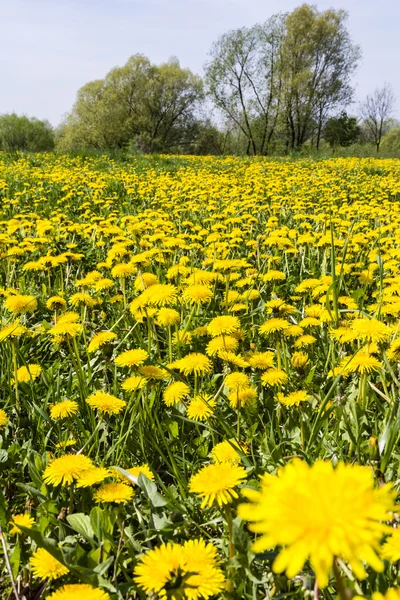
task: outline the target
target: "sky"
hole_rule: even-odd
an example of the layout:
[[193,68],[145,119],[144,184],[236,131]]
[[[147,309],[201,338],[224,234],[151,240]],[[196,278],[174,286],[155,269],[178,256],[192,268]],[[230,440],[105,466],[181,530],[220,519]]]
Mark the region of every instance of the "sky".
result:
[[[123,65],[131,55],[142,52],[158,65],[172,56],[178,57],[182,66],[201,74],[211,45],[219,36],[228,30],[263,22],[275,13],[290,11],[301,4],[300,0],[139,0],[0,0],[0,114],[12,112],[49,120],[56,127],[73,106],[78,89],[89,81],[102,78],[113,67]],[[357,102],[387,81],[392,84],[397,98],[396,117],[400,117],[400,38],[398,31],[400,16],[400,0],[314,0],[319,10],[343,8],[349,12],[349,28],[353,41],[361,46],[363,56],[355,78]],[[357,113],[357,103],[348,112]]]

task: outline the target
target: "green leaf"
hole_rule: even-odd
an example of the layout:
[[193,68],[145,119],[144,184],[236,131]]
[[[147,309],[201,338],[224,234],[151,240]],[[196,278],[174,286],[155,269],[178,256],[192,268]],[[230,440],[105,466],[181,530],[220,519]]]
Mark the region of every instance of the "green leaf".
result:
[[19,540],[14,547],[11,554],[10,555],[10,561],[12,572],[15,579],[18,575],[20,564],[21,550]]
[[142,473],[140,473],[138,479],[138,484],[150,501],[151,505],[154,507],[161,507],[167,505],[167,501],[157,492],[157,487],[155,483],[150,480]]
[[95,533],[93,528],[91,524],[91,520],[89,516],[82,513],[75,513],[67,516],[67,520],[69,524],[75,531],[81,535],[87,540],[93,542]]

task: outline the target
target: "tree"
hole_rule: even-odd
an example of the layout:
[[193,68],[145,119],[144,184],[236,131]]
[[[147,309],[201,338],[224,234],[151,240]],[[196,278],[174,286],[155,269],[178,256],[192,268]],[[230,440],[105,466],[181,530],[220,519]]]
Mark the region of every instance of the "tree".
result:
[[173,59],[160,66],[152,65],[148,59],[142,55],[133,55],[123,67],[116,67],[109,72],[104,79],[88,83],[78,91],[77,99],[61,130],[58,145],[60,149],[68,150],[74,148],[96,148],[100,149],[119,148],[133,145],[145,152],[166,152],[181,150],[191,144],[196,130],[197,110],[203,96],[201,79],[189,70],[181,68],[177,59]]
[[385,83],[383,87],[375,90],[372,94],[368,95],[366,99],[360,106],[360,113],[364,123],[365,127],[371,136],[374,143],[375,143],[377,152],[379,152],[382,137],[389,131],[395,103],[395,98],[393,90],[389,83]]
[[360,50],[358,46],[353,45],[346,25],[348,14],[344,11],[330,9],[320,13],[316,7],[304,4],[287,16],[285,23],[285,33],[282,51],[284,68],[283,73],[284,106],[287,131],[287,145],[293,148],[299,148],[310,137],[313,127],[317,128],[317,147],[318,147],[324,123],[329,113],[338,107],[346,106],[352,99],[353,89],[350,83],[350,79],[357,65],[360,55]]
[[36,152],[53,150],[54,146],[54,132],[49,122],[23,116],[22,117],[14,113],[10,114],[4,114],[0,116],[0,148],[6,152],[25,151]]
[[323,131],[324,138],[333,149],[336,146],[349,146],[358,140],[360,133],[360,127],[358,126],[356,117],[349,117],[344,110],[338,117],[333,117],[328,120]]
[[219,38],[212,47],[210,54],[211,59],[206,66],[206,83],[209,94],[222,114],[240,130],[247,140],[247,153],[255,155],[268,153],[269,146],[276,126],[281,102],[282,72],[281,50],[283,31],[283,17],[279,15],[271,18],[263,25],[257,25],[251,28],[242,28],[228,32]]
[[380,148],[382,151],[399,156],[400,154],[400,126],[394,127],[387,133],[382,137]]

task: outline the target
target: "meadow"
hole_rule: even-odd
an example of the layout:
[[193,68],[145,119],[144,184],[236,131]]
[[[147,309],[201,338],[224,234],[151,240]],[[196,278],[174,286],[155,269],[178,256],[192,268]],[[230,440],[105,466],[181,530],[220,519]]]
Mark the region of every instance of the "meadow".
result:
[[400,161],[342,158],[318,161],[203,157],[140,157],[120,162],[111,158],[43,154],[0,157],[0,584],[1,598],[69,600],[187,599],[360,598],[399,600],[400,519],[398,511],[400,412]]

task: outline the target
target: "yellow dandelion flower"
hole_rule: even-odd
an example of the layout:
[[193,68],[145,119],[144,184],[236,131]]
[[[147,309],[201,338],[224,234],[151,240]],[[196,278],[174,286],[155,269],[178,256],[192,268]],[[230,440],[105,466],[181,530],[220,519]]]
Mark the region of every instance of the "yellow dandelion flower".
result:
[[268,335],[280,332],[284,330],[290,326],[289,322],[284,319],[280,318],[271,318],[263,323],[259,328],[260,334],[264,335]]
[[394,510],[395,494],[388,485],[375,488],[372,470],[362,466],[339,463],[335,469],[330,462],[318,461],[312,466],[297,459],[278,471],[278,475],[264,475],[260,491],[244,490],[243,494],[252,502],[240,505],[238,513],[241,518],[251,522],[250,529],[260,534],[252,549],[257,553],[278,546],[284,546],[273,565],[273,570],[279,573],[285,571],[290,579],[299,573],[308,558],[315,573],[320,587],[326,587],[333,562],[335,556],[349,563],[356,577],[363,579],[366,575],[363,561],[377,571],[383,571],[383,565],[377,555],[382,535],[391,530],[384,522],[390,520],[390,513]]
[[201,375],[206,374],[212,372],[212,364],[208,357],[201,353],[191,353],[176,361],[167,366],[172,369],[176,369],[182,372],[186,375],[192,374]]
[[213,337],[230,334],[234,333],[240,329],[240,323],[239,318],[234,316],[228,315],[221,315],[211,320],[207,327],[208,333]]
[[[386,594],[383,594],[379,592],[374,592],[372,595],[372,600],[400,600],[400,588],[390,588],[384,593]],[[358,596],[357,598],[361,599],[362,597]]]
[[77,488],[86,487],[90,487],[96,484],[101,483],[108,477],[111,475],[111,471],[109,469],[102,467],[95,467],[95,466],[80,474],[77,478]]
[[387,352],[387,358],[390,360],[400,360],[400,338],[396,338],[392,343],[389,348]]
[[258,395],[256,389],[251,387],[245,387],[245,388],[238,390],[237,389],[231,392],[228,397],[229,402],[232,408],[236,409],[240,409],[249,404],[253,404],[256,402]]
[[164,390],[163,395],[163,399],[164,403],[168,406],[172,406],[176,404],[186,398],[190,396],[190,388],[183,382],[178,381],[171,384]]
[[241,457],[238,450],[244,451],[235,440],[226,440],[215,445],[212,449],[211,453],[211,457],[214,463],[224,463],[237,464],[241,462]]
[[137,292],[142,291],[151,286],[159,283],[157,276],[152,273],[143,272],[145,273],[139,273],[136,278],[134,284],[134,288]]
[[52,461],[46,468],[43,474],[43,480],[48,484],[56,486],[59,485],[69,485],[76,480],[86,471],[94,467],[90,458],[81,454],[79,455],[68,454]]
[[10,530],[10,535],[21,534],[22,532],[19,526],[23,525],[22,526],[27,528],[31,528],[35,521],[28,513],[18,514],[13,516],[12,519],[9,523],[12,527]]
[[7,415],[3,409],[0,409],[0,427],[2,427],[8,424],[9,420]]
[[390,327],[375,319],[362,318],[360,319],[356,319],[351,322],[350,328],[356,335],[356,339],[358,339],[367,342],[381,342],[386,340],[392,333]]
[[225,384],[229,391],[234,392],[244,390],[250,388],[250,380],[248,376],[244,373],[240,372],[234,372],[227,375],[225,379]]
[[217,403],[211,395],[197,395],[192,399],[188,405],[187,410],[187,416],[191,419],[197,421],[204,421],[208,419],[213,413],[213,409]]
[[274,369],[269,369],[263,373],[261,377],[261,381],[264,386],[270,386],[268,387],[279,386],[284,385],[288,380],[288,376],[283,370],[276,368],[272,368]]
[[291,360],[291,364],[294,369],[299,370],[303,369],[303,368],[309,364],[309,357],[307,354],[300,351],[297,351],[292,354]]
[[103,346],[107,344],[111,341],[117,339],[117,335],[113,332],[109,331],[101,331],[94,336],[90,342],[88,346],[88,353],[92,353],[96,351]]
[[[154,481],[154,475],[151,470],[148,464],[146,462],[145,464],[133,467],[125,470],[130,474],[137,478],[138,478],[141,473],[146,476],[149,480]],[[121,472],[115,471],[115,477],[120,480],[124,480],[127,479]],[[132,486],[132,482],[129,478],[129,482]]]
[[151,365],[146,365],[148,366],[143,366],[138,369],[140,373],[144,378],[149,379],[163,380],[168,379],[170,375],[167,371],[160,367]]
[[299,391],[292,392],[285,396],[283,393],[277,393],[278,402],[286,406],[299,406],[301,402],[306,401],[310,399],[310,394],[301,390]]
[[37,301],[35,297],[31,295],[23,295],[17,294],[8,297],[5,302],[5,306],[6,310],[12,313],[17,315],[26,313],[33,312],[37,309]]
[[274,366],[274,353],[270,351],[260,352],[251,354],[248,358],[248,362],[250,366],[256,369],[265,370]]
[[116,265],[112,268],[111,273],[112,277],[117,278],[125,278],[136,273],[137,269],[134,265],[127,263],[121,263]]
[[380,553],[381,558],[387,560],[392,563],[394,563],[400,560],[400,529],[393,529],[390,536],[385,541],[381,548]]
[[168,304],[172,304],[176,302],[178,294],[178,288],[171,284],[156,284],[149,286],[145,291],[147,302],[151,305],[160,306],[164,306]]
[[47,600],[77,600],[80,598],[87,600],[110,600],[109,594],[101,589],[92,587],[90,584],[69,584],[60,588],[47,597]]
[[132,376],[123,381],[122,386],[123,389],[127,391],[136,391],[141,389],[145,386],[147,382],[146,378],[140,375],[135,375],[137,376]]
[[98,409],[100,413],[104,413],[110,415],[118,414],[126,407],[126,402],[108,393],[98,390],[89,396],[86,401],[89,406],[94,409]]
[[198,284],[196,285],[192,285],[186,288],[183,293],[183,299],[185,303],[192,304],[205,304],[211,301],[213,297],[213,291],[207,286]]
[[206,348],[206,354],[209,356],[214,356],[219,355],[220,351],[227,352],[234,352],[238,348],[239,342],[235,337],[227,335],[221,335],[213,338],[208,344]]
[[55,420],[69,417],[77,413],[79,408],[77,401],[65,400],[50,407],[50,414],[51,418]]
[[31,557],[29,561],[33,575],[42,579],[54,580],[68,573],[69,569],[62,564],[43,548],[38,548],[34,554]]
[[90,294],[83,292],[79,292],[69,297],[69,302],[73,307],[86,306],[90,308],[96,305],[96,301]]
[[134,495],[134,491],[131,486],[124,483],[110,483],[108,484],[104,484],[95,492],[94,496],[94,500],[99,503],[102,502],[109,503],[124,504],[128,502],[132,499]]
[[26,327],[22,325],[17,321],[10,324],[0,329],[0,342],[10,339],[14,338],[19,337],[24,334],[28,331]]
[[50,310],[58,310],[66,308],[67,304],[66,300],[60,296],[53,296],[48,299],[46,303],[46,307]]
[[189,485],[189,490],[203,498],[201,507],[211,507],[214,503],[221,506],[231,503],[238,495],[234,488],[241,483],[246,477],[246,472],[244,468],[240,466],[226,463],[208,465],[204,467],[196,474],[191,477]]
[[303,335],[299,337],[298,337],[294,344],[295,348],[301,348],[309,346],[315,344],[317,340],[314,336],[310,335]]
[[146,350],[142,349],[132,349],[124,352],[119,355],[114,359],[114,363],[118,366],[136,367],[142,364],[149,356]]
[[27,382],[32,381],[36,379],[41,375],[42,369],[39,365],[35,364],[30,364],[27,366],[20,367],[17,371],[16,376],[18,382]]
[[169,327],[178,324],[180,321],[180,314],[176,310],[167,308],[163,308],[158,311],[156,318],[157,324],[162,327]]
[[163,544],[159,547],[149,551],[141,558],[134,571],[134,578],[137,585],[149,595],[164,598],[168,596],[177,600],[185,598],[189,600],[206,600],[219,594],[224,588],[224,575],[218,564],[217,552],[214,546],[200,539],[187,541],[183,545],[173,544]]

